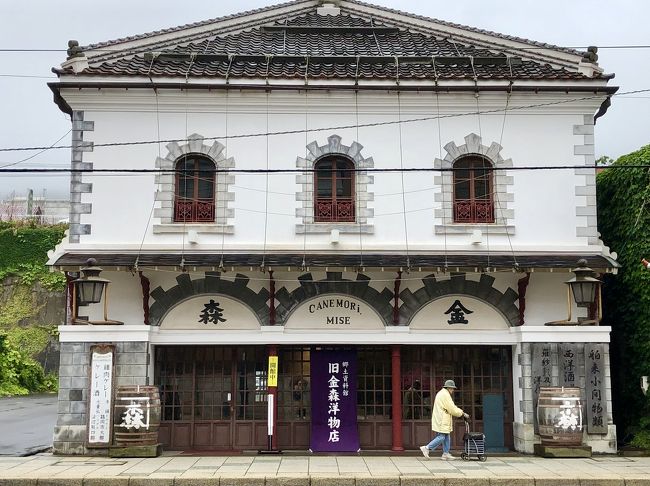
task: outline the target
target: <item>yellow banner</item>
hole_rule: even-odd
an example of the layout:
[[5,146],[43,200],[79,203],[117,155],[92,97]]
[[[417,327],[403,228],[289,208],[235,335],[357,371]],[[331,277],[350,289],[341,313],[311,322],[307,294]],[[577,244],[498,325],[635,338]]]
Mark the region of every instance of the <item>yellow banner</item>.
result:
[[278,356],[269,356],[268,370],[267,381],[267,387],[277,387],[278,375]]

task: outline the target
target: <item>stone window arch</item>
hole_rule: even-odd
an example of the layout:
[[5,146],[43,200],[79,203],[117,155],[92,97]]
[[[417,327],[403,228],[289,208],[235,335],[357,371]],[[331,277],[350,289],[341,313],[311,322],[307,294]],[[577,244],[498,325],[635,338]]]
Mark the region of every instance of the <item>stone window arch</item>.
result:
[[351,187],[354,196],[352,200],[354,204],[353,211],[354,219],[345,221],[324,221],[317,217],[315,209],[317,202],[316,177],[311,173],[306,172],[295,177],[300,189],[296,194],[296,199],[300,205],[296,210],[296,216],[301,222],[296,225],[296,234],[313,233],[329,233],[332,229],[336,229],[343,233],[360,233],[370,234],[374,232],[374,225],[372,221],[374,214],[373,208],[368,207],[368,203],[374,200],[374,194],[368,190],[374,182],[374,177],[368,174],[365,169],[374,168],[374,162],[372,157],[365,158],[361,153],[363,146],[354,140],[349,147],[341,143],[341,137],[337,135],[330,135],[327,144],[320,146],[314,141],[307,145],[307,157],[298,157],[296,163],[297,168],[313,170],[322,161],[336,159],[349,161],[355,168],[353,183]]
[[175,217],[176,203],[180,178],[176,175],[174,170],[180,162],[193,158],[211,162],[219,170],[234,168],[236,164],[233,157],[226,158],[224,154],[225,146],[215,140],[211,145],[204,144],[204,136],[195,133],[189,136],[186,144],[180,144],[176,142],[169,143],[166,147],[168,152],[165,157],[158,157],[155,164],[157,168],[167,172],[161,172],[156,175],[155,179],[157,190],[155,194],[156,202],[154,213],[154,217],[159,218],[160,223],[153,226],[154,233],[179,233],[186,232],[190,228],[201,233],[234,233],[234,226],[228,222],[234,218],[234,210],[231,206],[236,198],[233,188],[235,181],[235,175],[227,172],[219,172],[214,175],[214,214],[212,218],[207,217],[200,221],[184,221]]
[[[495,170],[492,175],[491,182],[492,186],[490,191],[493,197],[493,215],[492,222],[480,221],[474,223],[463,221],[455,222],[454,211],[454,173],[450,171],[444,171],[434,176],[434,182],[437,191],[434,196],[436,205],[434,213],[435,224],[434,229],[436,234],[471,234],[476,229],[481,229],[491,234],[507,234],[511,235],[515,234],[514,215],[514,177],[503,170]],[[471,133],[465,137],[465,144],[458,146],[453,141],[446,144],[444,148],[447,153],[443,160],[435,158],[434,169],[451,169],[457,163],[463,160],[477,159],[484,160],[497,169],[510,168],[514,166],[511,159],[503,159],[500,154],[502,148],[497,142],[492,142],[490,146],[483,145],[481,136]]]

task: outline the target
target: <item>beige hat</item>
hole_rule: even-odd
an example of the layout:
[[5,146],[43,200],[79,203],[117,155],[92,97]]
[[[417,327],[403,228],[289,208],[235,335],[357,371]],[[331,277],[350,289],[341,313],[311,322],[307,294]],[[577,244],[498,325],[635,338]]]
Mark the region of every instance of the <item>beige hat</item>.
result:
[[455,384],[454,380],[446,380],[444,386],[444,388],[452,388],[456,389],[457,388]]

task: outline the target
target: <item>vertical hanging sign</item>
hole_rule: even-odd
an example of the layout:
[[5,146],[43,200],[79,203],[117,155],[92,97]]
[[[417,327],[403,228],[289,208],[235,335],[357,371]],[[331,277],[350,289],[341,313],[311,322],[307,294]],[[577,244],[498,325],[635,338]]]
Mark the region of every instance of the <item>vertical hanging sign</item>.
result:
[[551,379],[552,373],[552,361],[551,363],[552,351],[551,344],[547,343],[535,343],[531,345],[532,349],[532,375],[533,397],[533,420],[535,433],[538,433],[537,408],[540,387],[551,387],[552,383]]
[[310,449],[314,452],[356,452],[360,449],[357,422],[357,390],[356,386],[357,368],[357,356],[355,350],[314,350],[311,354],[311,432]]
[[604,434],[608,432],[607,415],[607,403],[605,387],[605,349],[603,344],[585,344],[584,352],[585,362],[585,381],[586,403],[587,429],[588,433],[599,434]]
[[110,345],[97,345],[91,347],[90,372],[90,381],[88,403],[88,419],[87,442],[88,447],[106,447],[110,445],[111,438],[113,382],[114,347]]
[[578,358],[581,353],[580,345],[573,343],[562,343],[558,345],[559,385],[565,387],[579,387],[578,375],[580,376],[580,368],[581,359]]
[[267,387],[277,387],[278,377],[278,356],[269,356],[268,361]]

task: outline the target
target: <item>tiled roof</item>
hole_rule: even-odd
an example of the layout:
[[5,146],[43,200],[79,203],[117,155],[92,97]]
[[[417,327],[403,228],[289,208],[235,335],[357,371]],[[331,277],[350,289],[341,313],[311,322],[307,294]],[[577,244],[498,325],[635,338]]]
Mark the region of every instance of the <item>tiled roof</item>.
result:
[[364,6],[369,7],[389,13],[396,14],[439,24],[472,32],[481,34],[531,45],[578,55],[583,55],[584,52],[573,49],[567,48],[510,35],[503,34],[487,30],[464,25],[437,19],[390,8],[369,3],[358,0],[346,0],[351,3]]
[[[434,268],[438,267],[459,268],[511,268],[518,267],[522,270],[532,268],[572,269],[576,267],[578,259],[585,259],[589,267],[596,269],[608,269],[621,267],[616,261],[599,254],[584,255],[570,254],[520,254],[515,257],[511,254],[455,255],[424,255],[411,253],[409,257],[411,268]],[[222,256],[214,253],[185,253],[181,254],[165,253],[142,253],[138,255],[131,253],[95,253],[67,253],[59,257],[53,265],[58,266],[84,266],[89,258],[96,258],[98,266],[119,266],[130,267],[134,265],[136,258],[140,266],[178,266],[182,260],[188,266],[219,266]],[[242,266],[259,268],[263,263],[268,267],[278,266],[298,268],[302,266],[317,267],[345,267],[354,268],[360,265],[360,254],[267,254],[241,253],[237,254],[225,253],[223,257],[224,266]],[[375,254],[363,253],[363,266],[372,267],[406,267],[406,257],[402,254]]]
[[[293,0],[284,3],[272,5],[215,18],[136,35],[88,45],[83,48],[86,50],[97,49],[127,42],[149,38],[156,35],[179,32],[187,29],[205,26],[214,23],[271,11],[275,9],[301,4],[305,0]],[[389,13],[401,15],[468,31],[532,45],[579,55],[583,55],[583,52],[546,43],[531,40],[515,36],[502,34],[487,30],[450,22],[369,3],[358,0],[346,0],[346,3],[369,7]]]
[[580,73],[536,61],[517,59],[511,63],[503,52],[455,42],[451,39],[411,31],[342,12],[335,16],[318,15],[315,10],[267,25],[225,35],[214,34],[202,40],[161,50],[153,59],[141,53],[125,58],[94,63],[83,71],[85,75],[155,76],[178,77],[278,78],[371,79],[497,79],[566,80],[587,78]]
[[144,39],[157,35],[164,34],[168,34],[181,31],[186,29],[199,27],[226,20],[239,18],[276,9],[280,7],[288,6],[301,3],[305,0],[295,0],[283,3],[260,8],[220,17],[164,29],[154,31],[142,34],[130,36],[84,46],[84,50],[98,49],[111,46],[122,43],[127,42]]

